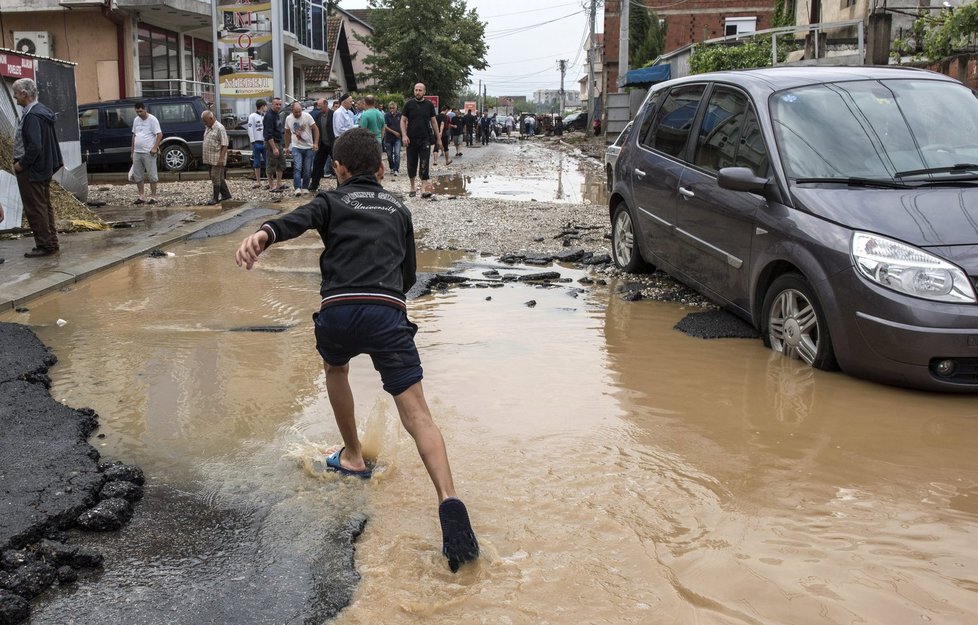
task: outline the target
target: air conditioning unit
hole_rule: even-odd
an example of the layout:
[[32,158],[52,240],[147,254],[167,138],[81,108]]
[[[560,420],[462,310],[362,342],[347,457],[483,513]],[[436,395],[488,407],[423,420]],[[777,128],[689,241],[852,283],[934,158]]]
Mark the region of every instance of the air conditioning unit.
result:
[[50,38],[49,32],[43,31],[14,31],[13,36],[14,45],[13,48],[17,52],[47,57],[51,55]]

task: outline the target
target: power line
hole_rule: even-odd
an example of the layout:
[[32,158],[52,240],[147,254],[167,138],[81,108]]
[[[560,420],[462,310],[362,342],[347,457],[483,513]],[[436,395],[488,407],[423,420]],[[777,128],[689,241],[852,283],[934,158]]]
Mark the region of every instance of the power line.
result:
[[564,16],[543,22],[538,23],[525,26],[497,31],[491,36],[487,33],[484,39],[487,40],[497,39],[528,31],[539,27],[548,25],[580,14],[584,12],[584,9]]
[[[524,59],[518,61],[508,62],[494,63],[488,66],[493,67],[502,65],[521,64],[530,61],[545,59],[549,59],[554,58],[555,54],[548,54],[543,56]],[[560,55],[569,54],[575,50],[563,52],[556,53],[556,55]],[[579,53],[579,49],[575,49],[578,51]]]
[[[539,8],[516,12],[487,16],[478,16],[482,19],[488,19],[500,17],[505,17],[509,16],[555,9],[570,6],[578,5],[577,1],[569,3]],[[632,0],[630,1],[634,2],[637,0]]]

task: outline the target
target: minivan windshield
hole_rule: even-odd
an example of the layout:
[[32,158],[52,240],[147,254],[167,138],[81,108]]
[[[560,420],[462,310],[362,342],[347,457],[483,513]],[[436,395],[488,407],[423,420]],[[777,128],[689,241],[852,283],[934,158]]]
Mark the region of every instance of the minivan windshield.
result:
[[977,172],[956,167],[962,164],[978,163],[978,101],[971,90],[958,83],[935,80],[892,79],[837,82],[794,88],[776,93],[769,99],[775,136],[788,179],[857,178],[908,181],[908,176],[954,178],[964,175],[971,177]]

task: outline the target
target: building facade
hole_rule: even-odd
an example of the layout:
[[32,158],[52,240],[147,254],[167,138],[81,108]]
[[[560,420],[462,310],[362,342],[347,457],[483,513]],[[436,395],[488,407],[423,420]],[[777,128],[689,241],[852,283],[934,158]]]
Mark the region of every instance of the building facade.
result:
[[[659,19],[664,20],[666,25],[664,54],[687,45],[727,35],[733,35],[771,28],[775,2],[752,0],[688,0],[682,3],[660,3],[649,0],[641,0],[646,7],[652,8]],[[623,0],[606,0],[604,6],[604,73],[602,85],[605,93],[618,92],[621,5]],[[630,11],[641,10],[633,0],[630,5]],[[806,0],[797,0],[803,7]]]
[[[549,104],[559,102],[561,97],[561,93],[559,89],[544,89],[533,92],[533,101],[537,104]],[[565,89],[563,97],[563,106],[578,106],[581,99],[579,90],[573,89]]]
[[[120,98],[183,94],[201,96],[213,103],[215,78],[212,18],[212,3],[205,0],[0,0],[3,30],[0,34],[0,46],[17,50],[32,47],[36,54],[76,63],[77,95],[79,104]],[[284,92],[286,101],[306,97],[306,69],[325,65],[343,68],[333,58],[338,46],[328,47],[328,19],[324,0],[280,0],[282,31],[280,46]],[[355,70],[341,72],[343,88],[357,89]],[[252,11],[274,6],[270,3],[250,3]],[[227,1],[214,0],[222,6],[235,4]]]

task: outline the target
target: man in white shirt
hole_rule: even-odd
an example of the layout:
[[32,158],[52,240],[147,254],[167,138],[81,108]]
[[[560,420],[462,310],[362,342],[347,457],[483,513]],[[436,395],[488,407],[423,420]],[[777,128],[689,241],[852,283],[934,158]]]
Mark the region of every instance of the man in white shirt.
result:
[[252,166],[254,170],[256,184],[252,187],[256,189],[261,188],[261,170],[265,155],[265,151],[263,129],[263,122],[264,116],[267,110],[267,103],[263,98],[256,101],[256,111],[250,114],[247,124],[247,128],[252,150]]
[[287,156],[291,153],[293,164],[293,184],[296,196],[308,194],[310,185],[314,153],[318,150],[319,138],[319,128],[310,114],[304,111],[301,102],[295,100],[292,104],[292,113],[286,118],[284,126],[284,142]]
[[355,122],[354,115],[351,110],[352,104],[352,98],[348,93],[344,93],[339,97],[340,107],[333,113],[333,129],[335,138],[338,139],[342,134],[355,126]]
[[144,179],[148,179],[150,183],[151,195],[147,203],[152,204],[157,204],[157,184],[158,180],[157,159],[160,143],[163,137],[160,125],[156,117],[148,112],[143,102],[137,102],[134,107],[137,115],[133,122],[131,152],[131,159],[133,163],[133,181],[137,183],[138,196],[134,204],[144,204]]

